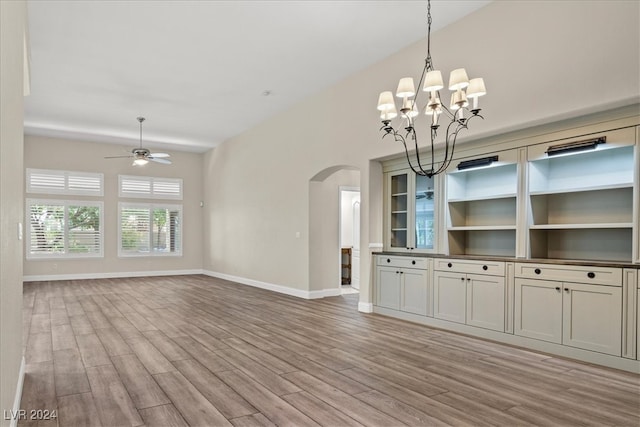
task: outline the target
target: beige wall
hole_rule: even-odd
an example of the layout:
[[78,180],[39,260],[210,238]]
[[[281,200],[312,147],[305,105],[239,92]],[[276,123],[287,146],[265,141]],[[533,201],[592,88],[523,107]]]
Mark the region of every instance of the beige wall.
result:
[[[22,243],[18,238],[18,223],[23,221],[22,201],[23,197],[22,181],[16,178],[22,176],[23,148],[23,45],[24,25],[26,18],[26,3],[21,1],[0,1],[0,141],[0,333],[0,411],[12,411],[16,393],[22,356]],[[0,422],[1,426],[8,426],[10,422],[3,415]]]
[[[202,269],[202,207],[201,209],[203,179],[202,174],[202,154],[171,152],[172,165],[165,165],[150,163],[143,167],[132,167],[130,159],[104,159],[103,156],[126,155],[129,148],[125,146],[30,136],[25,136],[25,168],[56,169],[64,170],[100,172],[104,174],[104,183],[105,193],[103,198],[72,196],[65,196],[73,200],[102,200],[104,204],[104,258],[84,259],[24,260],[24,274],[26,279],[35,279],[59,275],[88,276],[98,277],[111,274],[145,272],[165,272]],[[184,195],[182,202],[173,200],[166,202],[170,204],[182,203],[183,207],[183,256],[149,257],[133,257],[119,258],[117,254],[117,209],[119,201],[139,201],[143,203],[151,203],[150,199],[118,199],[118,174],[182,178]],[[24,198],[65,198],[60,196],[48,196],[26,193]]]
[[[382,242],[382,173],[376,159],[400,154],[401,146],[388,138],[381,142],[375,105],[380,90],[394,90],[399,78],[411,73],[418,79],[426,49],[424,40],[306,100],[291,109],[230,140],[205,156],[205,228],[204,265],[207,270],[272,283],[297,289],[309,290],[309,258],[312,250],[305,232],[309,227],[309,179],[324,169],[340,165],[354,166],[361,171],[361,245],[363,252],[361,271],[361,302],[371,302],[369,283],[370,260],[365,252],[368,245]],[[432,53],[436,67],[446,72],[464,65],[471,76],[484,76],[489,94],[480,100],[486,120],[475,122],[469,132],[461,136],[461,141],[490,136],[513,130],[638,102],[640,97],[639,66],[640,62],[639,3],[602,1],[578,2],[514,2],[496,1],[432,36]],[[295,236],[297,231],[304,232],[299,240]]]

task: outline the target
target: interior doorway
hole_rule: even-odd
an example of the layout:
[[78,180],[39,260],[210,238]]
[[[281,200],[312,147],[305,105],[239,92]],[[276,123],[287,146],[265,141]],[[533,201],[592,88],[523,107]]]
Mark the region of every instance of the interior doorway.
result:
[[343,293],[353,293],[358,292],[360,285],[360,191],[359,187],[354,187],[340,186],[339,190],[340,194],[340,211],[339,228],[340,236],[339,240],[340,246],[340,255],[339,259],[340,267],[340,283]]

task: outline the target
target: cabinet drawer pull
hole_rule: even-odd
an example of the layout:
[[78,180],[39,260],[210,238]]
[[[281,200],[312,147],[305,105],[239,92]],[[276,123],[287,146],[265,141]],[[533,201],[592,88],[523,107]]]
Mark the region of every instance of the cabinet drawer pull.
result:
[[482,268],[484,271],[488,270],[488,266],[487,265],[483,265]]
[[464,281],[466,279],[463,277],[461,277],[461,281]]
[[400,271],[400,274],[403,274],[403,271]]
[[569,292],[569,288],[564,288],[565,292]]
[[397,271],[394,273],[398,274],[401,272]]
[[447,265],[450,269],[452,267],[452,263],[448,263]]
[[389,263],[392,261],[389,259],[386,260],[388,264]]
[[539,275],[540,273],[541,275],[541,270],[538,268],[537,267],[534,271],[534,273]]
[[416,263],[416,261],[414,260],[412,260],[412,265],[415,265]]
[[472,280],[469,278],[465,279],[470,282]]
[[559,287],[555,287],[556,292],[557,291],[560,291],[562,289]]
[[596,277],[596,274],[593,272],[588,272],[587,274],[588,278],[591,278],[592,279]]

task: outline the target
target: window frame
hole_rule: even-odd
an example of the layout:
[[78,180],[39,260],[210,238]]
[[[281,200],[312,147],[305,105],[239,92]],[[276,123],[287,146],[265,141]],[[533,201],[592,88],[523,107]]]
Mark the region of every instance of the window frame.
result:
[[[50,199],[38,198],[27,198],[25,202],[26,206],[25,210],[26,220],[25,259],[30,260],[71,259],[104,258],[104,201],[84,200]],[[64,224],[63,233],[64,253],[54,252],[51,253],[43,252],[32,253],[32,238],[31,207],[38,204],[52,206],[62,206],[64,210],[63,222]],[[68,210],[70,206],[99,207],[99,251],[90,253],[69,252]]]
[[[118,203],[117,225],[118,233],[117,240],[118,254],[118,258],[144,257],[179,257],[183,256],[183,227],[184,213],[182,204],[161,203],[163,202],[155,203],[123,202]],[[122,216],[123,208],[127,209],[139,209],[148,210],[150,219],[149,229],[149,237],[148,241],[150,250],[147,252],[136,252],[124,251],[122,247],[122,239],[123,235],[122,222]],[[177,234],[179,237],[179,249],[172,252],[153,251],[153,211],[157,209],[177,210],[179,213],[178,230]]]

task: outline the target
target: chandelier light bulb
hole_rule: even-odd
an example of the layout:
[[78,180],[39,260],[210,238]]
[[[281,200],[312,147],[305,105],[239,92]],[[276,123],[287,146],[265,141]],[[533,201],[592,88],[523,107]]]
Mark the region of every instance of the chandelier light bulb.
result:
[[147,164],[148,162],[148,160],[144,158],[138,158],[134,160],[133,165],[136,166],[143,166]]

